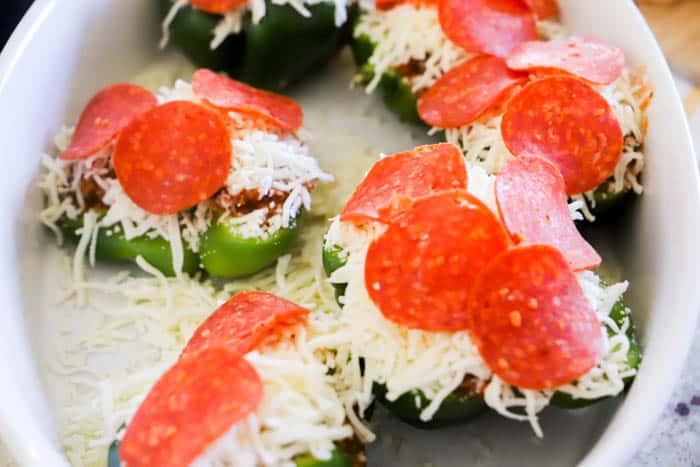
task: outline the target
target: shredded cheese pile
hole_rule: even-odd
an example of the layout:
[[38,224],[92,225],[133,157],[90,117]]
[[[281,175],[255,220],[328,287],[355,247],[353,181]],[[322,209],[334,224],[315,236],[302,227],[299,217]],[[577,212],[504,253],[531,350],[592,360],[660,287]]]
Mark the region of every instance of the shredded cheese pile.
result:
[[[343,309],[338,330],[333,335],[333,346],[339,350],[335,362],[343,399],[348,407],[357,406],[360,414],[372,403],[372,389],[376,383],[386,385],[388,400],[392,401],[412,390],[421,390],[431,402],[421,409],[420,418],[424,421],[429,421],[446,397],[456,389],[468,375],[475,376],[484,387],[484,397],[487,405],[508,418],[529,421],[538,437],[543,435],[537,415],[549,402],[555,391],[539,391],[523,390],[510,387],[494,376],[479,354],[467,332],[437,333],[406,329],[386,319],[369,298],[364,282],[364,266],[367,250],[372,240],[383,233],[383,227],[376,225],[361,229],[335,219],[326,237],[327,246],[341,246],[347,255],[347,263],[332,274],[330,280],[334,283],[347,284],[345,296],[341,298]],[[626,282],[603,288],[598,278],[593,272],[582,272],[577,277],[601,324],[601,333],[605,338],[604,356],[595,368],[576,382],[556,389],[577,398],[590,398],[618,395],[624,388],[623,378],[633,375],[636,371],[627,366],[626,359],[629,342],[626,332],[629,323],[621,329],[609,318],[613,306],[627,288]],[[487,175],[481,168],[472,165],[469,169],[470,191],[496,212],[493,196],[494,176]],[[360,360],[364,361],[364,373],[360,372]]]
[[[123,233],[127,241],[144,235],[150,238],[162,237],[170,243],[173,256],[173,269],[177,272],[182,270],[185,246],[194,252],[198,252],[201,234],[211,225],[214,215],[211,200],[204,201],[191,210],[164,216],[151,214],[135,205],[123,190],[114,173],[111,157],[114,147],[110,145],[99,153],[85,160],[63,161],[52,155],[44,154],[41,161],[45,169],[39,184],[47,199],[46,206],[40,215],[40,220],[54,232],[61,243],[62,234],[58,223],[63,219],[79,220],[87,208],[81,190],[81,182],[92,181],[105,192],[100,201],[107,207],[105,213],[96,222],[89,224],[84,219],[80,234],[89,248],[79,248],[80,253],[89,253],[90,263],[94,266],[97,237],[100,230],[104,229],[107,235]],[[280,210],[273,206],[263,206],[250,213],[233,217],[227,212],[218,218],[219,222],[228,221],[243,238],[265,237],[292,225],[302,209],[309,210],[311,206],[310,190],[319,182],[331,182],[333,178],[321,170],[317,162],[309,153],[308,147],[299,135],[231,126],[232,166],[225,188],[233,196],[247,191],[257,193],[259,200],[273,193],[285,195]],[[161,104],[176,100],[202,101],[193,93],[191,84],[178,80],[173,88],[160,88],[158,99]],[[59,152],[65,150],[70,143],[75,128],[64,127],[55,138],[55,145]],[[82,277],[80,268],[74,268],[77,281]]]
[[[237,34],[242,31],[244,18],[249,11],[253,24],[259,24],[266,15],[266,5],[265,0],[248,0],[250,1],[229,11],[224,13],[212,32],[212,39],[210,43],[210,48],[215,51],[229,36]],[[180,11],[190,5],[188,0],[173,0],[173,4],[163,21],[161,25],[162,33],[160,44],[160,48],[165,48],[169,42],[170,28]],[[301,16],[308,19],[313,15],[308,8],[328,1],[329,0],[272,0],[271,4],[280,6],[289,5]],[[347,20],[347,10],[350,0],[332,0],[335,7],[335,27],[341,27]]]

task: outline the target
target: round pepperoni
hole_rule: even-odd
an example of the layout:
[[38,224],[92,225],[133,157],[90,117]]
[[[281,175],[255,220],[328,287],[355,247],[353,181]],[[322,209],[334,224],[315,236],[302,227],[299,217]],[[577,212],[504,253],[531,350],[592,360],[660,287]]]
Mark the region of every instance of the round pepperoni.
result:
[[224,347],[236,354],[243,355],[251,351],[264,341],[277,338],[290,325],[298,322],[310,312],[306,309],[270,293],[254,291],[255,292],[240,292],[216,310],[195,332],[183,351],[182,356],[190,355],[210,347],[219,346]]
[[263,384],[257,372],[247,361],[223,348],[210,348],[192,357],[181,359],[156,382],[130,423],[120,446],[119,455],[122,461],[130,467],[147,467],[156,466],[187,467],[212,444],[233,426],[243,420],[257,409],[263,397]]
[[357,188],[345,206],[340,217],[342,221],[360,223],[371,220],[388,222],[401,211],[400,205],[407,201],[441,191],[467,188],[467,173],[464,160],[458,148],[451,144],[441,144],[421,146],[410,151],[391,155],[377,161]]
[[465,191],[452,191],[438,194],[418,200],[378,238],[369,246],[365,267],[365,285],[371,299],[386,318],[405,327],[422,330],[455,332],[468,328],[467,301],[468,295],[476,276],[494,256],[506,249],[509,244],[508,236],[496,216],[480,201]]
[[542,158],[531,156],[523,156],[509,162],[496,177],[495,185],[496,199],[503,222],[516,243],[531,244],[546,244],[554,247],[564,254],[571,268],[575,271],[594,268],[601,264],[601,258],[593,247],[580,235],[571,217],[565,190],[565,182],[559,171],[554,165]]
[[295,101],[275,93],[257,89],[240,82],[231,79],[207,69],[200,69],[194,73],[192,86],[195,94],[212,105],[221,109],[238,112],[256,117],[262,118],[284,129],[294,131],[298,130],[303,122],[303,110]]
[[82,112],[70,145],[70,146],[58,156],[64,160],[75,160],[87,158],[95,154],[111,143],[121,130],[129,124],[133,119],[157,105],[157,99],[151,92],[139,86],[128,84],[116,84],[102,90],[93,97]]
[[503,99],[514,86],[525,83],[527,77],[523,74],[509,70],[502,58],[485,55],[481,55],[468,60],[449,71],[433,84],[421,97],[418,102],[418,111],[421,118],[429,125],[440,128],[454,128],[471,123],[481,116],[487,110],[501,103]]
[[507,59],[507,66],[514,70],[523,70],[542,71],[554,70],[563,71],[597,84],[609,84],[619,78],[625,66],[625,58],[623,52],[618,48],[592,38],[573,36],[547,42],[539,41],[526,42],[516,47]]
[[525,2],[534,13],[539,20],[544,20],[559,17],[559,10],[558,5],[556,0],[525,0]]
[[519,388],[538,390],[551,389],[572,382],[589,371],[600,359],[603,347],[602,330],[596,315],[563,255],[553,247],[545,245],[531,245],[512,248],[495,258],[478,277],[469,300],[470,331],[481,356],[496,375],[507,383]]
[[206,12],[214,14],[222,14],[227,12],[234,8],[234,7],[246,4],[248,0],[189,0],[189,3],[195,7]]
[[440,0],[439,7],[439,19],[443,32],[451,41],[468,51],[476,53],[483,53],[505,58],[517,44],[528,41],[538,39],[534,15],[530,9],[520,0]]
[[569,196],[594,189],[611,176],[622,154],[623,137],[620,125],[607,101],[591,86],[576,78],[564,76],[557,76],[534,81],[523,88],[508,104],[501,123],[501,131],[505,144],[514,155],[539,155],[554,163],[563,175]]
[[174,101],[155,108],[135,119],[122,133],[117,142],[113,157],[116,175],[123,189],[135,204],[148,212],[159,215],[172,214],[195,205],[211,196],[223,187],[230,171],[232,160],[232,152],[229,134],[218,114],[199,105],[186,101]]

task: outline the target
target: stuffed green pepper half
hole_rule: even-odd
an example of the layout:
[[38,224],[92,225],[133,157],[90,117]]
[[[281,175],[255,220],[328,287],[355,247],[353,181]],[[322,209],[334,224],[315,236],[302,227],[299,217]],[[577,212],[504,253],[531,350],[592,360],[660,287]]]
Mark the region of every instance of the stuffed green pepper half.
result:
[[327,233],[322,256],[331,283],[339,287],[341,330],[349,337],[348,366],[338,362],[338,373],[363,376],[353,379],[360,409],[376,398],[398,417],[418,427],[431,428],[465,421],[489,408],[507,417],[530,422],[538,436],[543,434],[536,415],[548,405],[570,408],[586,406],[604,398],[620,395],[634,378],[641,359],[630,314],[621,297],[628,287],[626,282],[608,285],[592,270],[600,265],[601,257],[579,234],[574,223],[575,211],[568,206],[564,179],[556,167],[540,156],[512,160],[496,177],[476,165],[468,165],[455,145],[438,144],[384,157],[373,165]]
[[195,65],[225,72],[231,76],[254,86],[277,91],[298,80],[328,61],[350,37],[349,26],[355,9],[347,0],[306,0],[298,2],[262,0],[158,0],[163,18],[163,36],[161,47],[171,42],[180,49]]
[[[474,4],[465,12],[465,2],[378,2],[374,10],[362,12],[354,27],[353,47],[359,71],[357,79],[370,93],[381,87],[388,106],[403,119],[428,125],[430,133],[458,146],[469,161],[495,175],[511,158],[523,155],[540,155],[558,165],[567,183],[567,194],[581,203],[582,213],[589,222],[599,217],[613,217],[637,195],[642,194],[641,173],[645,162],[644,144],[647,122],[646,110],[654,93],[643,69],[630,70],[621,50],[613,45],[588,37],[569,36],[558,21],[556,8],[539,12],[536,1],[531,3],[533,10],[513,0],[512,11],[495,14],[486,3]],[[569,128],[584,129],[585,135],[570,132]],[[483,18],[462,23],[463,18]],[[552,115],[551,108],[561,109]]]
[[162,88],[157,96],[133,84],[118,84],[102,90],[88,103],[75,128],[65,128],[57,137],[58,156],[43,156],[44,172],[40,183],[47,202],[40,219],[57,234],[77,244],[76,256],[87,256],[91,262],[138,262],[141,267],[153,268],[168,276],[203,270],[215,277],[234,278],[262,270],[288,251],[301,229],[304,211],[310,208],[312,189],[319,183],[333,179],[319,168],[300,135],[304,112],[294,101],[229,79],[203,68],[195,73],[192,82],[179,81],[171,88]]

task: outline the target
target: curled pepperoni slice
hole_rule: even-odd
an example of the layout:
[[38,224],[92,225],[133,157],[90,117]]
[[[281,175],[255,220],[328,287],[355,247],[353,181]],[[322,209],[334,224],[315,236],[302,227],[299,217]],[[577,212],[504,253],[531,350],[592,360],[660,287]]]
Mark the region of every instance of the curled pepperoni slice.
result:
[[218,114],[199,105],[185,101],[173,101],[155,108],[135,119],[122,133],[115,148],[113,159],[116,175],[125,192],[136,205],[151,213],[161,215],[172,214],[195,205],[211,196],[224,185],[230,171],[232,160],[232,152],[229,134]]
[[253,291],[255,292],[240,292],[219,308],[197,329],[182,353],[183,356],[191,355],[209,347],[218,346],[224,347],[237,354],[244,355],[252,350],[265,340],[278,337],[289,325],[297,322],[307,315],[309,311],[291,302],[269,293]]
[[516,45],[524,42],[538,39],[534,15],[530,9],[520,0],[440,0],[439,7],[439,19],[443,32],[452,42],[470,52],[494,55],[500,57],[506,57]]
[[506,228],[514,239],[525,244],[545,244],[553,246],[563,253],[572,269],[576,271],[593,268],[600,265],[601,259],[595,249],[580,235],[573,222],[568,206],[564,180],[559,171],[553,164],[539,157],[525,156],[510,161],[497,176],[495,183],[496,199],[500,213]]
[[442,128],[453,128],[468,124],[476,120],[487,110],[501,103],[510,89],[519,84],[523,84],[528,80],[525,75],[509,70],[503,59],[491,56],[481,55],[466,61],[446,73],[427,90],[418,101],[418,111],[422,119],[431,126]]
[[559,17],[559,10],[558,5],[556,0],[525,0],[525,2],[534,13],[539,20],[544,20]]
[[247,0],[189,0],[190,4],[203,11],[214,14],[220,14],[225,13],[237,6],[243,5],[247,3]]
[[552,247],[544,245],[517,246],[496,257],[478,277],[469,300],[468,313],[471,319],[470,332],[481,355],[487,364],[503,381],[516,387],[536,390],[551,389],[573,381],[589,371],[601,358],[603,346],[601,325],[562,253]]
[[598,84],[609,84],[619,78],[625,66],[625,60],[624,53],[618,48],[592,38],[573,36],[547,42],[539,41],[528,42],[521,44],[515,48],[507,59],[507,66],[514,70],[559,70],[585,79],[590,82]]
[[556,76],[535,81],[527,85],[511,99],[503,116],[501,130],[504,141],[509,150],[516,156],[527,155],[541,156],[555,164],[564,177],[568,195],[578,194],[595,188],[612,175],[622,153],[623,137],[620,125],[607,101],[591,86],[576,78],[564,76]]
[[192,357],[181,359],[156,382],[130,423],[120,446],[119,454],[122,461],[130,467],[145,467],[158,466],[187,467],[214,442],[223,435],[235,424],[243,420],[257,409],[263,397],[263,385],[258,373],[245,359],[223,348],[209,348]]
[[467,302],[468,295],[476,276],[493,257],[507,248],[510,241],[499,220],[481,201],[464,191],[450,191],[420,199],[369,246],[365,266],[365,285],[371,299],[387,319],[405,327],[430,331],[458,331],[468,328]]
[[139,86],[128,84],[116,84],[100,91],[93,97],[83,111],[78,123],[70,145],[59,157],[64,160],[75,160],[87,158],[95,154],[111,143],[121,130],[129,124],[133,119],[157,105],[157,99],[151,92]]
[[391,155],[383,158],[375,163],[353,194],[341,213],[340,220],[360,223],[373,220],[388,222],[398,213],[400,203],[441,191],[467,188],[467,173],[464,160],[458,148],[451,144],[444,143],[417,147],[410,151]]
[[257,89],[240,82],[231,79],[207,69],[200,69],[194,73],[192,86],[195,94],[217,108],[249,114],[255,117],[262,118],[286,130],[295,131],[299,129],[303,122],[303,109],[293,100],[274,93]]

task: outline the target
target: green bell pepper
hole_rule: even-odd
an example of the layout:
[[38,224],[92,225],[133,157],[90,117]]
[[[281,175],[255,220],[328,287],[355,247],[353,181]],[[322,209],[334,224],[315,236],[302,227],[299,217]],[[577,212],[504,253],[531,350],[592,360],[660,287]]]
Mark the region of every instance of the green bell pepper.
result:
[[[400,71],[395,69],[391,69],[383,73],[379,85],[383,95],[384,101],[388,108],[399,116],[403,122],[425,125],[418,114],[417,105],[417,97],[412,90],[410,85]],[[374,68],[369,61],[375,46],[369,37],[363,35],[353,38],[351,45],[355,61],[359,69],[360,83],[367,84],[372,80],[375,74]]]
[[[610,315],[612,319],[618,326],[622,326],[625,320],[629,319],[629,326],[626,334],[630,342],[630,346],[627,355],[627,362],[630,368],[639,369],[642,358],[640,348],[638,343],[634,326],[631,320],[630,312],[621,297],[615,304],[612,309]],[[574,409],[587,407],[607,398],[607,397],[592,399],[575,399],[571,395],[557,392],[553,396],[550,402],[553,406],[566,409]],[[634,375],[624,379],[626,389],[630,386],[634,379]],[[609,334],[613,332],[608,330]]]
[[[299,235],[303,217],[300,213],[288,228],[282,228],[264,238],[255,237],[245,238],[239,234],[231,221],[214,222],[201,236],[199,254],[195,253],[183,243],[184,253],[183,272],[193,276],[201,267],[212,276],[220,278],[235,278],[255,273],[273,264],[275,260],[287,252]],[[167,276],[174,276],[171,247],[169,242],[161,237],[151,238],[145,235],[130,240],[126,240],[120,224],[108,229],[100,229],[96,245],[96,259],[105,262],[133,262],[140,255],[150,264]],[[58,224],[68,240],[77,243],[80,237],[76,231],[82,227],[82,219],[72,220],[64,217]]]
[[[297,467],[352,467],[359,464],[353,462],[354,456],[358,454],[348,452],[336,446],[332,453],[331,459],[325,460],[320,460],[314,457],[310,454],[306,454],[293,459]],[[122,465],[119,456],[119,441],[115,439],[109,447],[107,467],[121,467]]]
[[446,397],[430,420],[424,421],[420,419],[420,413],[430,402],[423,392],[418,390],[409,391],[393,401],[387,401],[386,396],[386,386],[378,385],[373,389],[378,401],[392,413],[405,422],[417,428],[428,429],[438,428],[466,422],[486,411],[487,407],[481,395],[474,393],[466,387],[461,387]]
[[594,198],[595,206],[590,208],[591,213],[596,217],[596,221],[614,220],[620,217],[626,207],[630,205],[633,199],[637,197],[634,191],[628,188],[616,193],[609,192],[609,185],[611,182],[607,181],[594,190]]
[[[322,252],[322,261],[324,270],[327,276],[330,276],[333,272],[342,267],[346,264],[347,260],[344,256],[344,249],[338,245],[331,246],[327,246],[324,244]],[[333,284],[336,300],[342,306],[340,303],[339,298],[344,295],[348,284]]]
[[[335,26],[335,3],[329,0],[306,6],[311,14],[310,18],[303,17],[290,5],[277,5],[270,0],[266,0],[266,13],[259,23],[253,23],[250,11],[244,15],[241,33],[229,36],[215,51],[210,49],[214,29],[223,16],[209,14],[188,6],[179,11],[170,28],[171,41],[196,65],[226,72],[233,77],[257,87],[278,91],[299,80],[328,61],[349,39],[350,25],[358,7],[354,6],[348,8],[348,21],[341,27]],[[161,15],[165,16],[172,6],[172,0],[160,0]]]
[[228,219],[221,222],[214,221],[209,229],[202,235],[200,245],[200,258],[202,267],[212,276],[222,278],[234,278],[252,274],[274,263],[276,259],[285,254],[299,235],[302,222],[301,213],[288,228],[282,228],[264,238],[255,237],[245,238],[237,231],[237,227]]
[[[161,237],[151,238],[144,235],[130,240],[126,239],[120,225],[107,229],[100,229],[97,239],[95,254],[97,261],[122,263],[135,261],[138,256],[142,256],[146,261],[167,276],[174,276],[173,264],[170,243]],[[75,220],[64,218],[59,222],[59,226],[67,240],[77,243],[80,237],[76,232],[83,224],[82,217]],[[192,275],[197,271],[199,263],[199,257],[183,244],[184,252],[183,272]]]

